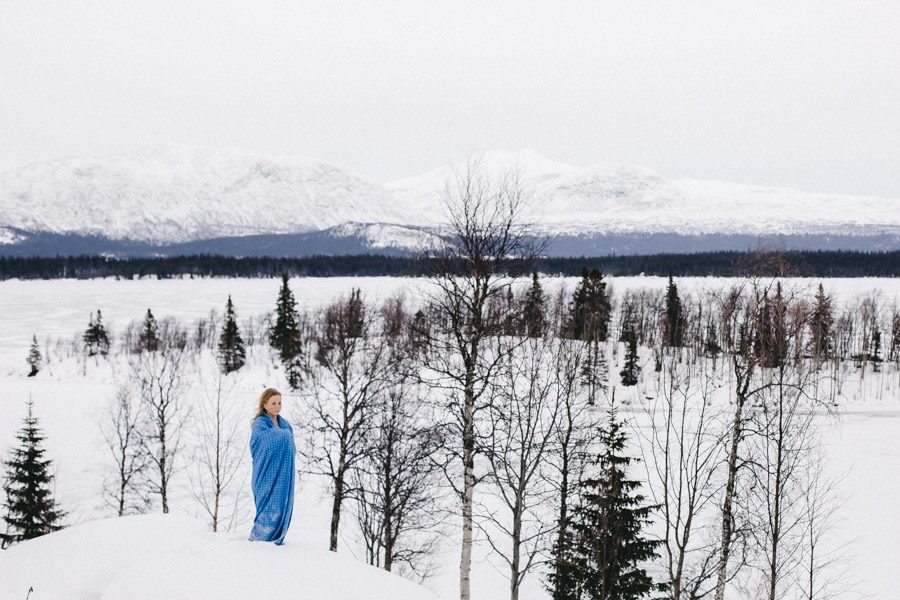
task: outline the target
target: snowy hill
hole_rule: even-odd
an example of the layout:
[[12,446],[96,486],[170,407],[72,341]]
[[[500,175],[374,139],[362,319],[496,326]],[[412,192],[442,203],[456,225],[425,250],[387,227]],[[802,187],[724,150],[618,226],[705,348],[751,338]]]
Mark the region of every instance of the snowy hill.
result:
[[205,598],[220,600],[244,600],[248,598],[276,598],[287,600],[370,600],[378,598],[397,600],[435,600],[434,594],[412,582],[344,556],[288,541],[284,546],[246,541],[246,535],[210,533],[205,523],[187,517],[171,515],[150,515],[93,521],[22,543],[2,552],[0,563],[0,598],[24,600],[32,587],[31,600],[95,599],[100,600],[194,600]]
[[[465,168],[464,162],[382,185],[343,171],[337,167],[303,157],[277,157],[240,150],[168,147],[106,158],[70,158],[34,164],[0,174],[0,254],[106,253],[140,255],[209,252],[237,255],[261,254],[264,247],[276,255],[332,254],[409,251],[420,245],[424,229],[436,228],[443,220],[441,197],[448,181]],[[494,174],[517,168],[533,196],[529,209],[544,233],[556,239],[551,253],[563,255],[740,249],[762,243],[812,249],[900,249],[900,199],[816,194],[790,189],[687,179],[670,180],[646,167],[611,163],[580,167],[550,161],[533,150],[496,150],[481,156],[486,172]]]
[[29,165],[0,175],[0,226],[7,226],[6,239],[12,237],[9,228],[34,233],[72,234],[166,244],[230,236],[295,233],[321,230],[351,221],[376,222],[398,222],[399,214],[382,187],[331,165],[303,157],[277,157],[231,149],[210,149],[173,146],[106,158],[70,158]]
[[[900,199],[808,193],[791,189],[688,179],[670,180],[646,167],[613,163],[581,168],[549,161],[531,149],[517,152],[495,151],[484,153],[482,161],[488,173],[501,173],[518,167],[525,183],[534,192],[533,211],[539,215],[542,228],[549,234],[649,234],[672,233],[695,235],[749,234],[870,235],[881,233],[900,233]],[[421,176],[388,183],[386,187],[395,194],[403,206],[410,206],[434,220],[439,220],[439,198],[446,181],[465,168],[463,164],[434,170]]]

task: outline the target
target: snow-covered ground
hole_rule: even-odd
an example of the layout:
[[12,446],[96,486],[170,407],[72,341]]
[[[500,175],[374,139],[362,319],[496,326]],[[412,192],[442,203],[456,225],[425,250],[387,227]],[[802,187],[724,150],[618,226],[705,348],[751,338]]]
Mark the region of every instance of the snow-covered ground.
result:
[[[135,280],[96,279],[92,280],[0,280],[0,374],[25,370],[25,359],[34,334],[43,347],[46,341],[79,336],[86,329],[91,312],[101,309],[107,329],[120,334],[130,321],[142,319],[149,307],[157,318],[172,316],[188,325],[215,310],[220,316],[230,293],[239,318],[256,317],[274,310],[280,279],[145,279]],[[404,294],[414,302],[428,286],[427,280],[412,278],[373,277],[351,277],[317,278],[293,278],[291,287],[301,310],[315,308],[358,286],[369,300],[378,301],[396,294]],[[806,289],[812,295],[820,281],[839,306],[877,290],[883,307],[893,306],[900,297],[900,278],[858,278],[802,279],[790,280],[796,287]],[[616,295],[639,289],[663,289],[668,281],[665,277],[608,277],[607,281]],[[738,281],[726,278],[686,277],[676,279],[682,294],[721,290]],[[550,294],[561,285],[572,291],[579,278],[554,277],[544,281],[545,291]]]
[[281,547],[266,543],[249,543],[244,534],[211,534],[204,522],[179,515],[143,515],[92,521],[10,548],[0,561],[0,598],[25,599],[31,588],[30,600],[96,599],[101,600],[243,600],[254,598],[368,600],[376,598],[399,600],[434,600],[433,594],[414,583],[304,541]]
[[[353,590],[373,590],[367,598],[429,598],[426,592],[408,596],[402,581],[394,588],[362,565],[362,553],[348,526],[337,558],[327,554],[330,500],[319,482],[302,479],[287,545],[281,549],[241,543],[250,527],[247,511],[252,501],[245,489],[233,531],[215,535],[203,533],[204,525],[184,518],[204,516],[190,492],[189,468],[177,473],[169,521],[151,517],[94,523],[112,514],[99,495],[108,459],[101,443],[98,421],[100,410],[126,372],[122,357],[107,360],[64,357],[55,340],[80,338],[91,312],[99,308],[114,337],[151,308],[158,319],[171,315],[189,326],[215,309],[221,316],[227,296],[231,294],[240,320],[273,310],[280,279],[106,280],[0,281],[0,456],[12,446],[30,397],[47,439],[46,449],[55,466],[57,498],[68,513],[67,524],[84,525],[0,554],[0,597],[25,598],[20,585],[34,585],[33,598],[150,598],[249,597],[230,593],[250,581],[253,564],[268,564],[273,594],[287,588],[299,598],[353,598]],[[859,593],[885,600],[895,599],[896,540],[900,538],[900,513],[895,509],[900,487],[900,374],[887,367],[879,375],[848,379],[841,394],[843,418],[827,428],[826,442],[832,472],[848,474],[840,486],[847,500],[834,533],[837,545],[848,549],[850,571],[846,578]],[[393,278],[297,278],[290,282],[301,309],[320,305],[358,286],[371,301],[404,292],[414,301],[428,284],[425,280]],[[248,423],[258,391],[267,385],[283,386],[282,372],[272,368],[267,352],[257,346],[238,380],[234,398],[247,405]],[[829,279],[821,281],[839,306],[879,289],[883,307],[891,307],[900,295],[900,279]],[[482,545],[473,568],[473,599],[484,600],[508,597],[508,584],[499,562]],[[451,535],[440,547],[435,574],[424,583],[441,599],[457,598],[458,546]],[[32,334],[37,334],[43,351],[49,338],[50,361],[35,378],[27,378],[25,360]],[[667,281],[662,277],[611,278],[616,295],[639,288],[663,289]],[[726,279],[677,279],[682,295],[723,288],[732,282]],[[313,581],[337,580],[349,586],[345,595],[316,596],[305,592],[319,589]],[[538,573],[528,576],[520,593],[523,600],[547,598]],[[207,595],[207,579],[234,577],[234,588]],[[143,585],[160,569],[174,572],[172,578],[134,593],[129,586]],[[94,592],[62,584],[82,569]],[[556,278],[545,282],[548,293],[559,284],[573,290],[577,278]],[[284,414],[291,421],[299,417],[288,394]],[[820,280],[791,281],[812,293]],[[237,480],[248,489],[249,463]],[[634,403],[640,402],[639,388],[631,388],[630,394]],[[146,537],[146,544],[128,541]],[[279,588],[283,580],[294,587]]]

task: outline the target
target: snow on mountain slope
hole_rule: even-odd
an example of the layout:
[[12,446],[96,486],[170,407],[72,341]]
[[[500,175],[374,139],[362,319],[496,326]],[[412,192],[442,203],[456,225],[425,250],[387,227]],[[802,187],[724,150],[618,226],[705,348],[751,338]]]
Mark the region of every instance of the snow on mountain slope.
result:
[[110,158],[70,158],[29,165],[0,175],[0,224],[32,232],[71,233],[158,243],[174,243],[192,240],[263,233],[293,233],[319,230],[349,221],[396,222],[401,218],[382,187],[322,162],[300,157],[278,157],[232,149],[209,149],[171,146],[144,150]]
[[[488,173],[504,172],[519,167],[525,183],[533,193],[532,213],[540,216],[540,228],[551,234],[576,234],[671,233],[698,235],[711,234],[839,234],[870,235],[880,233],[900,233],[900,199],[808,193],[791,189],[692,179],[669,180],[646,167],[611,163],[580,168],[547,161],[531,150],[516,152],[499,151],[485,154],[483,161]],[[388,183],[387,188],[395,194],[402,205],[415,207],[416,212],[437,223],[442,213],[438,200],[447,180],[464,171],[465,162],[420,176]]]
[[[442,198],[448,183],[466,170],[466,161],[381,185],[347,173],[333,166],[303,157],[275,157],[241,150],[168,147],[101,159],[62,159],[23,167],[0,175],[0,244],[9,246],[22,241],[21,232],[99,236],[114,240],[129,240],[160,245],[247,235],[323,232],[325,237],[355,235],[370,248],[416,248],[423,234],[422,229],[436,227],[445,219]],[[480,155],[480,163],[489,177],[516,169],[533,196],[526,211],[545,234],[570,236],[672,234],[697,236],[718,235],[803,235],[900,236],[900,199],[815,194],[790,189],[691,179],[670,180],[646,167],[611,163],[580,167],[550,161],[533,150],[495,150]]]
[[247,541],[244,534],[211,534],[202,521],[177,515],[146,515],[102,520],[78,525],[16,545],[5,551],[0,566],[0,598],[24,599],[32,587],[30,600],[79,600],[88,598],[102,600],[194,600],[206,598],[221,600],[244,600],[248,598],[276,598],[286,600],[369,600],[382,597],[397,600],[435,600],[433,593],[405,579],[347,557],[299,543],[287,542],[282,548],[268,543]]

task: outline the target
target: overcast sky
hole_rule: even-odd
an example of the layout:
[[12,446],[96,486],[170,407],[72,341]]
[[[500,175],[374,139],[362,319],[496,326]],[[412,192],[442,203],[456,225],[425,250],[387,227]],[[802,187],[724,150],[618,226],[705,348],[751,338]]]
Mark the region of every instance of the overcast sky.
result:
[[690,177],[794,187],[802,190],[900,197],[900,1],[828,0],[705,2],[622,0],[618,2],[358,1],[337,0],[157,2],[0,0],[0,168],[68,155],[101,156],[164,143],[247,148],[269,153],[309,155],[380,181],[418,174],[478,150],[532,148],[551,159],[578,165],[617,161],[645,165],[670,178]]

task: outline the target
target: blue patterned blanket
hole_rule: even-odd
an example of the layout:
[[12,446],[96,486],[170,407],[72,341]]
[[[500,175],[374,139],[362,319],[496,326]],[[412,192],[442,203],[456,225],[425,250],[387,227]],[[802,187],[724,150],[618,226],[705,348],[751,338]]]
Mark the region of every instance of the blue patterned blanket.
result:
[[250,446],[253,464],[252,479],[252,487],[256,508],[256,514],[249,540],[254,541],[272,541],[279,545],[283,542],[291,520],[294,498],[294,483],[295,445],[291,425],[278,416],[280,427],[275,427],[274,422],[266,413],[254,420],[251,433]]

